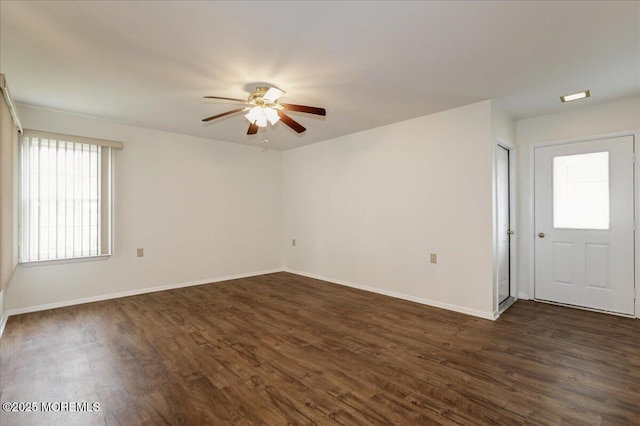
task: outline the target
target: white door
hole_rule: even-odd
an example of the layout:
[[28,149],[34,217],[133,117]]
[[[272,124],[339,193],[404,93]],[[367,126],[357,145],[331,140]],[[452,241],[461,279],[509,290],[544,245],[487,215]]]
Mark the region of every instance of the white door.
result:
[[498,277],[498,303],[502,303],[510,297],[510,241],[512,233],[510,229],[510,201],[509,162],[509,150],[498,145],[496,155],[497,197],[497,233],[498,269],[497,273]]
[[536,148],[535,155],[535,298],[554,302],[625,314],[634,314],[634,144],[633,135],[615,138]]

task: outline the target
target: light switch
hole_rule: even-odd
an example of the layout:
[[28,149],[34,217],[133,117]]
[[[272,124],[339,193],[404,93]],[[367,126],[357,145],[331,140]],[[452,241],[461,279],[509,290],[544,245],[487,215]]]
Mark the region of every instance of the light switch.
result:
[[138,248],[137,251],[137,257],[143,257],[144,255],[144,249],[142,248]]
[[437,254],[435,253],[431,253],[430,256],[430,263],[435,264],[437,263]]

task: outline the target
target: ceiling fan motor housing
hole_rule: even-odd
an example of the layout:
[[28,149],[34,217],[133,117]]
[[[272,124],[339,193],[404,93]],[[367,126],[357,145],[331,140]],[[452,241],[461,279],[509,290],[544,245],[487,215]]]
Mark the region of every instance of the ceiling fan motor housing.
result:
[[261,87],[256,87],[255,91],[248,96],[248,101],[251,105],[258,106],[265,108],[269,107],[274,108],[278,108],[277,100],[271,101],[263,99],[265,95],[269,89],[268,87],[264,87],[260,86]]

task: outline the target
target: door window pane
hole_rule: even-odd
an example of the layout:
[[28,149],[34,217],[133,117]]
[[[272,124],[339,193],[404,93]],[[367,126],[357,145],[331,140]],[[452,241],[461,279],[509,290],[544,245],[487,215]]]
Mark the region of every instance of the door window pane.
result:
[[554,228],[591,229],[609,229],[609,152],[599,152],[595,153],[555,157],[553,161],[553,172]]

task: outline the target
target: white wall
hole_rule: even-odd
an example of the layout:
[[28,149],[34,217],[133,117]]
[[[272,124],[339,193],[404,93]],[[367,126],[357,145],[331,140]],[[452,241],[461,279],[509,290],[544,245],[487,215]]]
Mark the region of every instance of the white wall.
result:
[[[19,106],[19,115],[25,128],[122,141],[125,149],[114,154],[115,176],[114,253],[108,260],[36,266],[19,266],[5,294],[8,309],[14,313],[29,310],[39,306],[86,298],[96,298],[115,293],[140,291],[154,287],[215,280],[221,278],[282,269],[282,156],[281,152],[199,138],[134,127],[27,106]],[[144,257],[136,258],[136,250],[144,247]]]
[[[518,245],[519,259],[518,266],[519,298],[533,298],[533,285],[531,277],[531,271],[533,266],[530,246],[532,241],[531,217],[530,164],[530,148],[532,144],[550,142],[586,139],[640,129],[640,98],[631,98],[625,100],[573,109],[561,113],[517,121],[518,166],[519,174],[519,215],[517,235],[519,235]],[[636,312],[640,312],[640,285],[635,287],[638,292]],[[639,174],[636,172],[636,192],[640,187]],[[636,138],[636,153],[640,142]]]
[[495,143],[502,143],[514,148],[516,141],[516,124],[515,120],[493,102],[492,107],[492,128],[494,140]]
[[[494,307],[493,254],[493,165],[492,102],[484,101],[478,103],[298,148],[284,152],[285,244],[285,265],[288,270],[489,318],[493,317]],[[438,264],[430,264],[428,255],[438,253]],[[291,246],[291,239],[296,239],[296,247]]]

